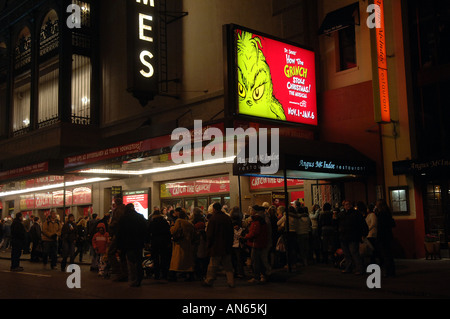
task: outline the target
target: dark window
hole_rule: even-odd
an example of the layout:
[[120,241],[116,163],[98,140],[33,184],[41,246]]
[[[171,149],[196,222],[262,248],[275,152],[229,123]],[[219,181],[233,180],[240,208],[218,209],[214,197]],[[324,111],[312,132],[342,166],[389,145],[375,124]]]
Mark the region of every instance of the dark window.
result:
[[338,53],[338,67],[337,71],[341,71],[353,68],[357,66],[356,59],[356,51],[355,30],[355,25],[342,29],[337,32],[338,40],[338,49],[337,47]]

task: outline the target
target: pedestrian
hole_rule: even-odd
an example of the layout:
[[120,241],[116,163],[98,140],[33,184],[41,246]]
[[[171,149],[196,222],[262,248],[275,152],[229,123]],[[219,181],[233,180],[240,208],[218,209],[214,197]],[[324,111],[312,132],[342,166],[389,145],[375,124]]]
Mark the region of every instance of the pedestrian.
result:
[[209,260],[207,248],[206,226],[205,221],[199,221],[194,224],[197,239],[196,241],[195,264],[194,266],[196,278],[203,281],[206,277],[208,264],[209,264]]
[[[285,237],[287,244],[287,259],[288,265],[291,269],[295,270],[297,260],[298,260],[299,249],[298,245],[297,232],[299,220],[299,216],[295,207],[293,206],[289,206],[287,212],[281,217],[277,223],[279,229],[283,229]],[[286,222],[286,214],[288,217],[288,225]],[[287,227],[289,228],[287,231]]]
[[43,223],[42,228],[43,255],[43,263],[45,267],[48,262],[48,258],[50,258],[51,265],[51,269],[56,269],[57,259],[57,253],[58,245],[57,240],[61,233],[62,228],[59,220],[57,217],[56,211],[52,210],[46,221]]
[[298,244],[300,261],[303,266],[307,266],[311,257],[310,252],[310,247],[311,249],[310,243],[311,239],[312,223],[308,213],[304,210],[302,210],[298,220],[297,235]]
[[330,257],[332,258],[334,253],[337,248],[335,244],[336,230],[336,223],[333,217],[332,207],[330,203],[325,203],[321,212],[318,219],[318,226],[320,230],[321,239],[322,255],[322,262],[326,264],[330,261]]
[[232,221],[234,232],[234,238],[232,252],[233,250],[232,257],[232,261],[234,272],[235,277],[240,278],[244,278],[245,274],[244,270],[243,257],[242,241],[241,239],[243,231],[242,225],[242,221],[236,220]]
[[92,239],[95,234],[97,231],[97,225],[99,222],[98,216],[96,213],[92,213],[91,217],[87,222],[87,227],[86,225],[87,230],[86,239],[89,245],[89,251],[91,258],[91,262],[90,271],[98,271],[98,265],[97,263],[98,259],[95,251],[93,247],[92,246]]
[[120,221],[125,212],[125,206],[123,203],[123,199],[120,195],[116,195],[114,199],[112,206],[112,213],[108,230],[110,236],[110,240],[107,253],[107,258],[110,265],[114,281],[123,282],[128,281],[128,274],[126,257],[123,251],[118,251],[117,235],[120,230]]
[[377,227],[377,246],[379,249],[382,270],[385,277],[395,277],[396,273],[395,265],[392,248],[393,238],[393,232],[392,230],[395,226],[395,221],[392,216],[392,213],[385,200],[378,200],[376,203]]
[[177,207],[174,213],[175,221],[170,230],[172,237],[172,255],[169,270],[169,281],[177,281],[177,274],[181,272],[188,282],[194,280],[194,269],[195,263],[194,259],[195,253],[195,248],[194,244],[195,236],[195,229],[193,224],[187,220],[187,215],[185,211],[178,207]]
[[[85,245],[86,245],[87,235],[87,230],[86,226],[87,222],[84,218],[80,218],[76,226],[77,232],[76,249],[74,258],[78,257],[79,255],[79,263],[82,263]],[[105,226],[105,230],[106,232],[106,228]]]
[[250,225],[248,234],[246,234],[244,238],[247,241],[247,245],[251,247],[251,259],[253,274],[253,278],[248,281],[252,283],[261,282],[265,282],[267,279],[266,268],[264,260],[267,247],[268,246],[269,226],[266,222],[265,215],[265,211],[264,207],[258,206],[256,205],[252,207],[252,221]]
[[105,260],[106,258],[107,249],[109,241],[109,234],[106,230],[106,227],[104,223],[97,223],[97,231],[94,235],[92,239],[92,246],[95,251],[97,257],[98,271],[99,276],[106,276],[105,272],[107,265]]
[[235,206],[230,210],[230,212],[229,216],[231,217],[233,223],[237,223],[242,226],[243,215],[239,207]]
[[213,213],[208,222],[206,231],[207,239],[208,255],[210,258],[205,281],[203,281],[203,286],[212,286],[216,278],[220,266],[222,266],[226,276],[227,283],[230,288],[234,288],[234,278],[232,260],[231,256],[234,237],[234,230],[231,219],[222,209],[222,205],[217,202],[212,205]]
[[154,263],[154,278],[157,280],[161,279],[166,280],[168,279],[169,264],[170,260],[171,252],[171,237],[170,228],[169,224],[164,215],[159,211],[155,211],[152,216],[149,222],[148,231],[148,240],[150,244],[150,249],[151,257]]
[[5,249],[9,249],[11,245],[11,232],[12,218],[10,214],[5,218],[3,225],[3,237],[1,245],[0,243],[1,248]]
[[40,221],[39,217],[34,217],[34,221],[29,233],[32,246],[31,254],[30,258],[30,262],[39,262],[41,257],[42,257],[42,237],[41,239],[42,234],[41,230]]
[[26,241],[26,232],[25,228],[23,224],[22,213],[18,212],[11,225],[11,266],[10,271],[23,271],[23,267],[20,267],[20,257],[24,248]]
[[371,265],[376,263],[376,258],[378,250],[377,247],[377,223],[378,225],[377,217],[374,211],[375,207],[375,205],[374,204],[370,204],[367,209],[367,214],[365,218],[365,220],[368,226],[368,232],[367,239],[371,244],[373,248],[373,250],[370,256],[370,261]]
[[320,214],[321,210],[319,205],[315,204],[312,209],[309,213],[309,217],[311,221],[310,247],[310,253],[309,251],[310,258],[316,262],[316,263],[320,263],[322,258],[321,253],[321,248],[320,231],[318,221]]
[[121,258],[125,258],[127,264],[128,276],[128,280],[130,283],[130,287],[140,287],[143,277],[143,266],[142,268],[143,251],[147,238],[148,223],[147,222],[143,215],[136,212],[133,204],[127,204],[125,208],[124,212],[119,221],[119,225],[116,236],[117,240],[117,247],[120,252]]
[[31,215],[30,214],[29,218],[24,218],[23,220],[23,224],[25,228],[26,232],[25,235],[25,239],[23,251],[23,254],[30,254],[30,245],[31,243],[30,236],[29,232],[33,222],[35,216]]
[[353,208],[350,202],[347,199],[344,203],[344,210],[337,215],[338,228],[341,247],[345,257],[345,267],[342,273],[352,273],[352,267],[356,275],[361,275],[363,272],[363,262],[359,252],[359,247],[363,237],[367,235],[368,231],[367,225],[362,214]]
[[66,222],[63,226],[61,231],[62,249],[61,271],[64,272],[67,264],[67,260],[69,257],[69,264],[73,264],[75,257],[75,247],[77,239],[77,230],[75,222],[75,218],[73,214],[69,214]]

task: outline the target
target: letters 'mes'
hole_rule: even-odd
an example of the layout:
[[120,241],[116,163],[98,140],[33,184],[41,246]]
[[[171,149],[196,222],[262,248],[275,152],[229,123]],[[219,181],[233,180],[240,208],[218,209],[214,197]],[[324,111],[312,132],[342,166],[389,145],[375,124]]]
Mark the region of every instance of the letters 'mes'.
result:
[[[151,43],[155,42],[152,34],[153,30],[152,22],[153,24],[153,16],[151,15],[140,12],[138,13],[139,25],[139,40]],[[139,53],[139,57],[141,64],[145,67],[140,70],[141,75],[146,78],[151,78],[154,74],[154,69],[151,61],[154,57],[152,53],[148,50],[143,50]],[[142,4],[146,6],[155,7],[154,0],[136,0],[136,3]]]

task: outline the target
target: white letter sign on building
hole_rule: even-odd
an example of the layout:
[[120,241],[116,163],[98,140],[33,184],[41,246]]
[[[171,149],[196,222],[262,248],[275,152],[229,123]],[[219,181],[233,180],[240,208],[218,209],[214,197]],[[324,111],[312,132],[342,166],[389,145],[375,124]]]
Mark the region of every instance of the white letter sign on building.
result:
[[134,95],[144,107],[158,92],[157,53],[157,10],[154,0],[128,0],[127,5],[127,24],[128,84],[128,91]]

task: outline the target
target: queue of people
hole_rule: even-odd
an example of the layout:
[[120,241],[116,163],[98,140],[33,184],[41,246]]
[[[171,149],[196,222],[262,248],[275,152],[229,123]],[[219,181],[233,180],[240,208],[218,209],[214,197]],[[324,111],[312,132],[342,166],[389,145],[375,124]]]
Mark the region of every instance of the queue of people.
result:
[[[219,203],[211,204],[207,211],[195,207],[190,213],[179,207],[156,208],[147,220],[135,210],[132,204],[124,205],[120,197],[116,197],[110,211],[101,220],[95,213],[89,218],[80,218],[77,222],[70,213],[63,224],[54,210],[42,224],[37,216],[33,218],[28,226],[23,219],[21,213],[17,213],[11,224],[11,271],[21,271],[20,255],[31,247],[30,262],[50,263],[51,269],[56,269],[58,253],[61,257],[61,270],[65,271],[66,266],[75,262],[77,256],[81,263],[85,252],[91,256],[91,271],[97,271],[99,276],[117,281],[128,281],[132,287],[139,287],[144,277],[144,251],[149,251],[153,268],[146,274],[158,280],[178,281],[199,281],[206,287],[213,286],[220,268],[224,271],[228,287],[235,287],[235,278],[247,280],[252,283],[266,283],[274,269],[283,267],[292,269],[317,263],[332,263],[344,273],[362,274],[365,263],[379,262],[386,276],[395,276],[395,270],[392,252],[392,228],[395,224],[389,209],[383,200],[367,207],[361,201],[355,205],[345,200],[340,207],[332,207],[328,202],[321,207],[314,205],[310,212],[300,201],[295,201],[287,209],[283,206],[276,207],[265,203],[249,207],[248,211],[243,214],[237,206],[230,210]],[[371,247],[362,251],[363,244]]]

